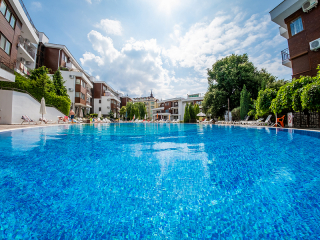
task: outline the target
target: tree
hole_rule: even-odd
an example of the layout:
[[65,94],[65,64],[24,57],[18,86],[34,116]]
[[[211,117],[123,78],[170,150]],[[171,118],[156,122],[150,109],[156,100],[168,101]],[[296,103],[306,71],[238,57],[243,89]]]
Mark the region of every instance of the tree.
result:
[[186,103],[184,117],[184,123],[189,123],[190,118],[189,109],[188,103]]
[[259,91],[258,97],[255,104],[256,108],[256,118],[261,117],[269,113],[270,112],[270,108],[272,101],[276,96],[277,95],[277,91],[273,89],[267,89]]
[[53,82],[55,89],[56,94],[59,96],[68,96],[66,87],[64,85],[65,81],[64,81],[60,71],[60,69],[59,69],[54,73],[53,78]]
[[135,113],[134,110],[134,104],[132,102],[128,102],[126,106],[127,111],[127,115],[130,120],[132,119]]
[[29,78],[31,81],[34,88],[38,88],[40,90],[42,97],[46,97],[46,95],[50,92],[55,92],[55,88],[53,82],[49,76],[46,74],[49,74],[49,69],[44,66],[41,67],[37,69],[31,70],[31,74],[30,74]]
[[196,104],[194,105],[194,109],[195,115],[197,120],[199,120],[199,117],[196,115],[200,113],[200,108],[198,104]]
[[109,116],[110,118],[114,118],[114,114],[112,110],[112,108],[109,113]]
[[249,62],[248,54],[238,55],[233,54],[220,60],[213,64],[212,69],[208,69],[208,83],[209,85],[208,90],[205,96],[206,111],[216,116],[223,116],[227,108],[227,99],[230,98],[230,109],[240,106],[240,98],[243,87],[245,84],[247,91],[253,99],[256,99],[260,90],[273,83],[277,80],[275,77],[268,73],[267,73],[265,69],[259,70],[255,68],[252,62]]
[[240,107],[236,108],[234,108],[231,112],[232,116],[232,120],[234,121],[238,121],[241,120],[240,115]]
[[313,111],[320,111],[320,82],[316,82],[309,84],[303,88],[303,90],[301,94],[301,98],[302,106],[303,109],[307,109]]
[[126,114],[126,110],[127,111],[125,106],[122,106],[120,110],[120,115],[124,118]]
[[145,104],[143,102],[140,102],[133,104],[136,105],[138,112],[138,114],[142,120],[144,118],[147,112]]
[[191,103],[189,106],[189,112],[190,118],[191,120],[195,120],[196,118],[196,114],[195,113],[193,104]]
[[249,111],[250,99],[250,95],[247,90],[245,84],[241,92],[240,101],[240,119],[244,119],[247,115]]

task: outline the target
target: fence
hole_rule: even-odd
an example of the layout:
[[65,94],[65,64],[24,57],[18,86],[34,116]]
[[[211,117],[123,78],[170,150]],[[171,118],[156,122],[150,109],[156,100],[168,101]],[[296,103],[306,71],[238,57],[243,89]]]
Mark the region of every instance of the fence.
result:
[[292,114],[294,115],[293,120],[294,127],[305,128],[320,128],[320,112],[296,112]]

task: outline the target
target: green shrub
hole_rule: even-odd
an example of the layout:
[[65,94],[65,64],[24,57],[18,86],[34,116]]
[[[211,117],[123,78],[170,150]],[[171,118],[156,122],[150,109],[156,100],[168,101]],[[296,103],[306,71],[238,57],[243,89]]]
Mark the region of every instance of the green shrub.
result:
[[240,113],[240,107],[236,107],[238,108],[234,108],[231,112],[232,116],[232,120],[234,121],[238,121],[241,120]]

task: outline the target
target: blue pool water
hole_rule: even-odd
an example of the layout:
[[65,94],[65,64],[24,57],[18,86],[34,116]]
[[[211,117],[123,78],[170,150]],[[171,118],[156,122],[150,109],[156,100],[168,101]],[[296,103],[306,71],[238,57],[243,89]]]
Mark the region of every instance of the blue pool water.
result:
[[114,124],[104,125],[85,125],[63,126],[18,130],[0,133],[0,239],[188,239],[317,239],[320,235],[320,134],[301,131],[280,131],[273,129],[218,126],[171,124]]

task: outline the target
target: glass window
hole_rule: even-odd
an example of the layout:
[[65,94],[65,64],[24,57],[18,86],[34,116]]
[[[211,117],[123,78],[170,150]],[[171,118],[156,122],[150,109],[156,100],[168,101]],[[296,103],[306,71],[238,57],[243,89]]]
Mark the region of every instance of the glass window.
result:
[[11,47],[11,43],[10,42],[6,40],[5,52],[9,55],[10,55]]
[[76,92],[75,95],[75,97],[80,97],[80,92]]
[[8,22],[10,22],[10,19],[11,13],[9,9],[7,9],[5,17]]
[[291,35],[293,36],[298,33],[304,30],[303,27],[302,21],[301,17],[297,18],[296,20],[292,21],[290,25],[291,31]]
[[15,24],[16,20],[14,16],[12,15],[11,19],[10,24],[12,27],[13,29],[15,26]]
[[3,15],[5,15],[6,9],[7,7],[4,1],[1,1],[0,10],[1,11]]
[[151,106],[151,109],[154,109],[154,106]]
[[0,42],[1,40],[0,45],[3,50],[5,50],[5,44],[6,38],[5,40],[4,36],[1,35],[0,38],[1,36]]
[[81,84],[81,80],[80,79],[76,79],[76,84]]
[[101,104],[101,100],[99,100],[100,105]]

